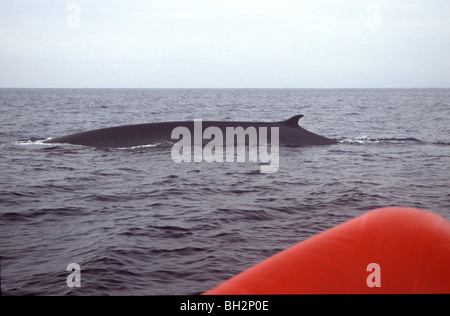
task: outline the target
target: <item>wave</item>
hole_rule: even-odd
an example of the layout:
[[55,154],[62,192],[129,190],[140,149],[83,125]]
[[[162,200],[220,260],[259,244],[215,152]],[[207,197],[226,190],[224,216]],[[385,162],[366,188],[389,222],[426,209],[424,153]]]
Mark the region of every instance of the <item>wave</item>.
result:
[[437,141],[432,143],[435,145],[446,146],[450,146],[450,142],[441,141]]
[[424,142],[416,138],[411,137],[399,138],[394,137],[390,138],[373,138],[366,136],[357,136],[359,137],[351,138],[345,138],[337,141],[340,143],[361,144],[379,144],[379,143],[383,144],[387,143],[414,144],[421,144]]
[[161,145],[161,143],[154,143],[156,144],[151,144],[141,145],[126,147],[118,147],[115,149],[122,150],[127,150],[134,149],[147,148],[156,147]]
[[[46,138],[37,138],[33,137],[29,139],[23,139],[15,141],[14,144],[17,145],[21,146],[36,145],[51,146],[52,147],[56,145],[62,145],[79,146],[86,147],[83,145],[70,144],[56,143],[50,143],[52,142],[46,143],[46,141],[52,140],[52,137]],[[157,142],[159,143],[147,144],[139,145],[135,146],[123,147],[118,147],[114,149],[123,150],[127,150],[156,147],[164,147],[168,144],[165,142]]]
[[50,140],[52,138],[36,138],[32,137],[32,138],[25,140],[20,140],[13,142],[17,145],[21,145],[25,146],[30,145],[39,145],[50,146],[54,146],[55,144],[48,143],[44,143],[44,141]]

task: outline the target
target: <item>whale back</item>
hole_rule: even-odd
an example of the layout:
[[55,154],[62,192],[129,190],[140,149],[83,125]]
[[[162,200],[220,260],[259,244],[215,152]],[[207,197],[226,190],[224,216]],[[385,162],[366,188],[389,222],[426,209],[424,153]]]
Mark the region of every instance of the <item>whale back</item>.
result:
[[[154,144],[167,141],[172,142],[176,142],[171,137],[173,130],[177,127],[186,127],[192,134],[194,131],[194,121],[179,121],[177,122],[160,122],[121,126],[104,128],[73,134],[51,139],[44,142],[49,143],[65,143],[97,147],[130,147],[134,146]],[[238,122],[228,121],[202,121],[202,129],[212,126],[220,128],[224,134],[226,127],[242,127],[245,129],[249,127],[254,127],[258,129],[262,127],[268,127],[268,141],[269,141],[272,128],[279,127],[279,145],[296,146],[336,144],[336,141],[313,133],[306,130],[299,126],[298,121],[304,116],[300,114],[280,122],[258,122],[244,121]]]

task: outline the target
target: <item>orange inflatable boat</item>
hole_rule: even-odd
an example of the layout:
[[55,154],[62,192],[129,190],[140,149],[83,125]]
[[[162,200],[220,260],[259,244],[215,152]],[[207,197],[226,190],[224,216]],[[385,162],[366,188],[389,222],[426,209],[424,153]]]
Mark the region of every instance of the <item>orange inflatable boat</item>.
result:
[[303,241],[267,259],[204,293],[208,295],[261,294],[365,294],[450,293],[450,221],[432,212],[412,208],[388,207],[371,211]]

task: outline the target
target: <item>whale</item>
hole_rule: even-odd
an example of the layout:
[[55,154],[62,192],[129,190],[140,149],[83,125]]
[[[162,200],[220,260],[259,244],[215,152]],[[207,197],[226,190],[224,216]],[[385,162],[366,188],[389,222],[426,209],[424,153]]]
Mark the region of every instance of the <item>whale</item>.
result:
[[[60,144],[69,144],[105,148],[132,147],[146,145],[158,144],[167,142],[174,143],[173,132],[176,128],[184,128],[193,133],[195,132],[196,120],[191,121],[183,121],[161,122],[127,125],[103,128],[76,133],[49,139],[44,141],[44,143]],[[329,145],[338,143],[337,141],[311,132],[299,126],[298,122],[304,115],[296,115],[286,120],[273,122],[231,121],[202,121],[202,128],[205,129],[212,127],[217,128],[225,134],[227,128],[242,128],[246,130],[249,128],[254,128],[260,131],[262,127],[267,129],[267,143],[271,142],[271,132],[274,128],[278,128],[279,139],[277,140],[281,146],[292,146]],[[203,144],[209,141],[204,139]]]

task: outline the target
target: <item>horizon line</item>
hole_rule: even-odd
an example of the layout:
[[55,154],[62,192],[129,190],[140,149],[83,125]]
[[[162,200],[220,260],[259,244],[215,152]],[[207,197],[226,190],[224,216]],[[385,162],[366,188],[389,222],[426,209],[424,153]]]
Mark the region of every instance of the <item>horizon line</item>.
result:
[[90,89],[95,90],[112,90],[116,89],[129,90],[137,89],[146,90],[144,89],[153,90],[206,90],[210,89],[221,90],[303,90],[318,90],[320,89],[325,90],[329,90],[372,89],[431,89],[450,89],[450,85],[449,87],[0,87],[0,89],[56,89],[73,89],[86,90]]

